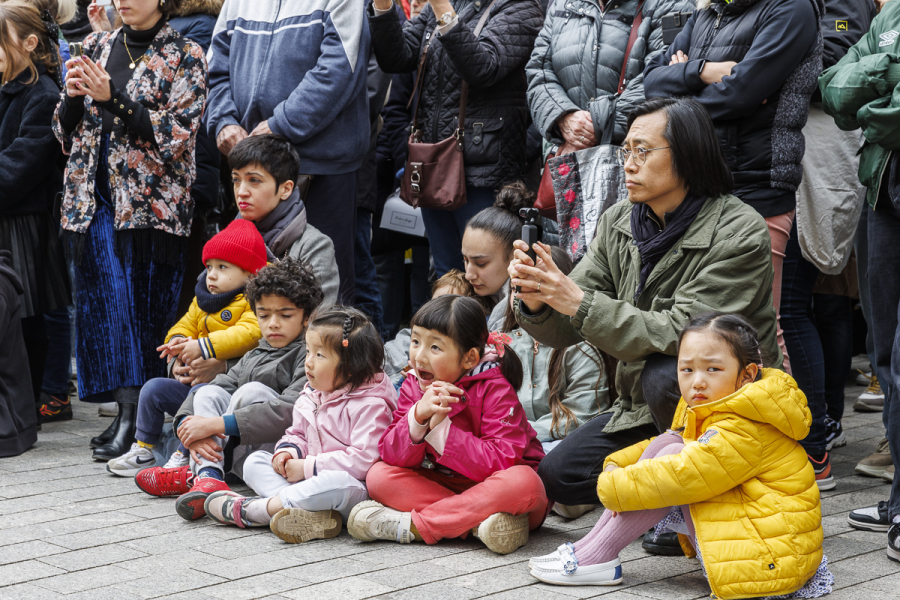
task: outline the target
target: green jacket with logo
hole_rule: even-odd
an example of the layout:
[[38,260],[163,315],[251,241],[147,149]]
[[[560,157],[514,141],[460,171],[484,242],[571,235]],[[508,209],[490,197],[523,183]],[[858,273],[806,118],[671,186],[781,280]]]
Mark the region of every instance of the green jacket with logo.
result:
[[776,341],[776,315],[773,306],[772,285],[774,277],[769,233],[764,219],[753,209],[734,196],[728,195],[709,199],[685,234],[657,264],[646,281],[644,292],[634,300],[641,266],[640,255],[630,229],[631,202],[619,202],[604,213],[598,224],[597,235],[585,256],[571,273],[570,278],[586,292],[575,317],[569,317],[547,307],[536,315],[523,314],[520,302],[516,301],[516,320],[541,343],[560,348],[587,341],[619,360],[616,376],[616,386],[619,396],[610,410],[614,414],[604,431],[615,432],[653,423],[641,389],[640,377],[646,356],[657,353],[675,356],[679,332],[694,315],[715,311],[741,314],[759,330],[763,351],[772,359],[769,366],[782,367],[782,356]]
[[847,53],[837,64],[824,71],[818,79],[825,112],[834,118],[836,125],[843,130],[850,131],[862,128],[865,140],[861,153],[858,173],[861,183],[868,187],[867,202],[874,208],[878,196],[880,183],[891,152],[900,148],[900,39],[900,2],[889,2],[874,20],[868,32]]

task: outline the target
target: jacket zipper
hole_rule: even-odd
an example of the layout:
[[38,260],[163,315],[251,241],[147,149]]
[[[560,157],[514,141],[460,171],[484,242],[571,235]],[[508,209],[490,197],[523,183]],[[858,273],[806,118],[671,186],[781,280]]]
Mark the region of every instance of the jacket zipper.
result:
[[[279,0],[276,10],[276,14],[274,18],[272,35],[269,38],[269,42],[267,45],[265,55],[261,64],[265,65],[268,64],[268,58],[274,39],[275,32],[274,31],[280,12],[281,0]],[[256,98],[259,98],[259,91],[263,76],[266,68],[260,69],[255,89],[255,94]]]
[[714,26],[713,31],[711,35],[706,42],[701,57],[705,58],[708,54],[712,44],[717,36],[722,19],[724,15],[724,7],[722,12],[720,12],[717,17]]

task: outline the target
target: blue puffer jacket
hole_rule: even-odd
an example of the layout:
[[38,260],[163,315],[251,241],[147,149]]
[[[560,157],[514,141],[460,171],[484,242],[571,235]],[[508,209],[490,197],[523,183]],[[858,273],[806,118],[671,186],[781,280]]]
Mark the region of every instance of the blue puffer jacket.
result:
[[359,0],[305,0],[299,3],[276,0],[229,0],[224,6],[216,24],[209,56],[210,93],[207,108],[207,129],[214,139],[224,126],[238,124],[249,132],[266,119],[271,130],[293,142],[301,159],[300,173],[326,175],[348,173],[358,169],[369,146],[370,137],[366,82],[370,38],[364,15],[365,4]]

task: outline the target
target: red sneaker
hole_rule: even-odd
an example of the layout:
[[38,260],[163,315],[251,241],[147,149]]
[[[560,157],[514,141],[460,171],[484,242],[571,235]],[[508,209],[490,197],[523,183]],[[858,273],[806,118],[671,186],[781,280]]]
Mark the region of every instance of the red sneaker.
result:
[[172,497],[181,495],[190,490],[194,477],[188,465],[176,468],[153,467],[140,470],[135,477],[135,483],[144,492],[156,497]]
[[204,477],[202,478],[195,478],[192,486],[189,491],[180,496],[176,502],[176,510],[181,517],[187,520],[195,520],[201,518],[206,515],[204,504],[207,497],[214,492],[230,490],[229,486],[223,481],[210,477]]

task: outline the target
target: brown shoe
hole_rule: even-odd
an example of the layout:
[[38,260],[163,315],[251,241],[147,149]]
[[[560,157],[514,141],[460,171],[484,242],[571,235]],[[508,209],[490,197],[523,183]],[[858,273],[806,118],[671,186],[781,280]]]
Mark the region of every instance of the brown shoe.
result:
[[886,470],[893,465],[887,438],[884,438],[877,444],[875,453],[861,460],[856,466],[855,471],[860,474],[875,477],[886,477]]
[[892,466],[886,468],[885,471],[884,475],[882,475],[882,478],[890,482],[893,482],[894,476],[894,472],[895,468],[894,465],[890,465]]

